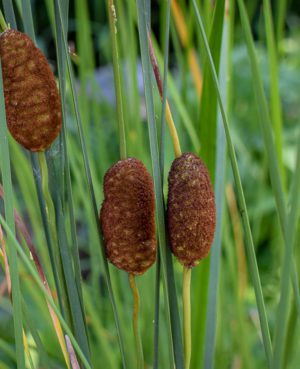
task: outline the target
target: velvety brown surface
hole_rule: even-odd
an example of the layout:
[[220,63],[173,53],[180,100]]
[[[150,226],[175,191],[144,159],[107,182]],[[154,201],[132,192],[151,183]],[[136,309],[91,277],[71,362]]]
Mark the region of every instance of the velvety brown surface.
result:
[[104,201],[101,209],[100,218],[107,258],[117,267],[129,273],[137,275],[142,274],[155,262],[156,254],[155,206],[153,184],[152,179],[146,168],[141,161],[133,158],[119,161],[108,170],[104,178]]
[[7,30],[0,35],[0,52],[2,65],[5,101],[8,128],[13,137],[24,147],[32,151],[42,151],[49,147],[57,136],[61,128],[61,108],[60,99],[54,76],[48,63],[42,52],[36,47],[31,39],[26,35],[15,30]]
[[189,267],[193,267],[202,259],[207,256],[214,238],[216,215],[213,189],[211,183],[208,171],[201,159],[192,153],[186,153],[173,161],[168,180],[169,184],[168,205],[167,211],[169,239],[172,251],[182,264]]

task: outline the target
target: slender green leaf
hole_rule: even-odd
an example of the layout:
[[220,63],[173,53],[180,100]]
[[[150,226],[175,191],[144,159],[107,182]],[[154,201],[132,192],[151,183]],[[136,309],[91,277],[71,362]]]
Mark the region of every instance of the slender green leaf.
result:
[[33,266],[32,263],[16,239],[12,232],[10,228],[2,216],[0,214],[0,222],[3,226],[7,233],[8,239],[12,242],[24,264],[33,278],[38,288],[44,295],[47,300],[54,311],[63,328],[65,332],[69,337],[78,355],[87,369],[92,369],[79,346],[67,323],[63,318],[61,314],[52,297],[48,292],[46,288],[43,284],[37,272]]
[[289,279],[292,275],[295,296],[298,294],[298,283],[293,266],[293,245],[291,241],[293,240],[295,229],[294,223],[295,219],[288,219],[281,177],[280,174],[272,128],[261,76],[255,52],[254,44],[247,14],[243,0],[238,0],[241,18],[251,63],[252,71],[255,82],[254,86],[259,109],[261,123],[268,161],[272,188],[274,192],[281,230],[284,240],[285,245],[280,287],[280,298],[277,313],[274,348],[274,358],[272,368],[277,369],[281,368],[283,351],[284,347],[283,342],[285,335],[287,323],[289,294]]
[[157,215],[158,238],[160,250],[162,266],[163,282],[165,294],[165,299],[169,328],[169,334],[172,339],[173,345],[173,352],[176,369],[184,369],[183,358],[183,351],[177,300],[176,291],[171,253],[166,241],[165,226],[165,215],[163,194],[157,135],[154,108],[152,91],[151,72],[151,66],[149,53],[148,38],[147,21],[148,17],[144,0],[137,0],[138,24],[144,83],[144,90],[146,103],[148,123],[148,127],[154,184]]
[[[216,328],[217,324],[217,313],[218,295],[220,270],[222,235],[222,222],[224,202],[224,195],[226,159],[226,142],[224,130],[222,122],[222,118],[218,109],[217,122],[217,148],[215,170],[215,191],[216,213],[217,224],[214,242],[212,246],[210,261],[208,292],[208,302],[206,318],[204,361],[204,369],[213,369],[214,365]],[[224,103],[226,103],[227,77],[227,63],[229,62],[227,57],[228,51],[228,19],[225,15],[223,26],[223,33],[222,46],[220,56],[220,71],[219,73],[220,87]]]
[[201,18],[196,1],[193,0],[193,3],[205,48],[206,53],[211,67],[211,72],[213,76],[213,80],[217,93],[218,100],[223,122],[227,143],[228,151],[231,163],[234,178],[236,186],[239,209],[242,218],[245,234],[246,247],[250,272],[254,287],[259,316],[263,339],[264,346],[269,367],[271,367],[272,357],[272,348],[267,318],[259,274],[253,241],[246,204],[238,167],[236,157],[235,150],[232,141],[227,118],[222,99],[221,93],[219,88],[218,79],[214,66],[213,60],[210,51],[209,46]]
[[[159,151],[160,163],[162,186],[163,188],[164,176],[164,169],[165,147],[165,131],[166,127],[165,116],[166,111],[167,91],[168,60],[169,52],[169,41],[170,19],[170,0],[168,0],[167,3],[165,19],[166,19],[166,24],[164,46],[164,59],[163,82],[163,91],[162,106],[161,121],[160,140]],[[161,269],[161,258],[159,253],[157,256],[156,271],[155,294],[155,305],[154,328],[154,353],[153,368],[158,369],[159,365],[159,343],[160,305],[160,291]]]
[[16,29],[17,27],[16,20],[13,7],[12,0],[7,0],[3,2],[3,5],[6,18],[8,21],[11,27],[11,28]]
[[84,164],[85,169],[85,173],[88,185],[89,192],[91,199],[94,217],[97,225],[99,240],[101,247],[103,261],[104,265],[105,277],[110,299],[114,315],[119,341],[123,362],[124,369],[126,366],[124,344],[116,306],[114,297],[110,278],[110,274],[103,244],[102,239],[102,235],[100,225],[98,218],[98,211],[93,184],[91,174],[89,162],[87,155],[85,142],[83,134],[82,124],[78,106],[77,95],[75,89],[75,85],[74,76],[67,45],[66,42],[66,34],[62,20],[61,4],[57,2],[60,27],[62,32],[63,46],[64,54],[67,61],[67,65],[68,73],[70,80],[70,84],[73,103],[75,110],[76,120]]
[[[15,233],[15,227],[13,209],[13,199],[9,150],[8,143],[8,136],[6,123],[6,119],[4,95],[1,58],[0,59],[0,163],[4,193],[4,202],[5,216],[8,224],[11,229],[13,234]],[[18,269],[19,271],[17,256],[15,245],[9,242],[8,258],[10,267],[10,274],[12,286],[13,313],[14,323],[14,329],[16,349],[16,356],[18,368],[25,369],[25,361],[22,334],[23,329],[22,322],[21,295],[19,276]]]
[[127,158],[126,145],[125,128],[123,108],[122,88],[120,71],[119,58],[119,51],[117,34],[118,27],[117,25],[118,19],[115,6],[113,0],[107,0],[108,16],[109,20],[112,49],[113,62],[114,76],[115,89],[117,110],[118,122],[119,141],[120,149],[120,158],[123,159]]
[[268,57],[270,78],[270,100],[271,116],[274,129],[275,142],[279,166],[281,175],[283,179],[283,183],[285,183],[285,172],[283,164],[282,151],[282,116],[281,101],[280,99],[278,73],[279,75],[278,66],[277,53],[275,43],[273,24],[272,13],[271,11],[270,0],[264,0],[263,4],[267,42]]

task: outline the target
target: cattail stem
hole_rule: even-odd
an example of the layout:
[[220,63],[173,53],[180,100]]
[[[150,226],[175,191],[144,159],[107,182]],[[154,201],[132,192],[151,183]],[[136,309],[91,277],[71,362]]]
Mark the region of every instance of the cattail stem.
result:
[[141,337],[139,332],[138,321],[139,316],[140,300],[139,294],[136,283],[135,278],[133,274],[129,274],[129,281],[133,296],[133,313],[132,317],[133,325],[133,329],[134,333],[136,350],[137,358],[137,369],[144,369],[144,364],[143,351]]
[[116,102],[118,121],[120,149],[120,159],[127,159],[126,140],[125,126],[124,119],[123,106],[122,93],[122,89],[120,69],[119,60],[118,48],[117,31],[117,22],[116,9],[113,0],[108,0],[108,10],[110,31],[112,46],[113,69],[114,71],[114,79],[116,98]]
[[[176,158],[177,157],[181,156],[182,152],[181,151],[180,143],[178,135],[174,121],[172,115],[168,101],[167,99],[166,101],[166,122],[167,122],[171,137],[175,154]],[[162,101],[163,99],[163,86],[162,82],[159,68],[153,47],[150,34],[148,32],[148,38],[150,58],[157,85],[161,99]]]
[[183,273],[183,320],[184,342],[184,353],[185,369],[189,369],[190,365],[191,353],[191,312],[190,295],[191,273],[192,269],[188,267],[184,266]]

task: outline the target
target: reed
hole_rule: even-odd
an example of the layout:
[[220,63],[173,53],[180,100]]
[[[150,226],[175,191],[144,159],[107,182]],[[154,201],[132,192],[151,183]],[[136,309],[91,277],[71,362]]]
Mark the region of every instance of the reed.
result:
[[264,1],[261,8],[259,1],[207,0],[151,2],[147,0],[125,2],[120,0],[45,0],[41,2],[4,0],[0,6],[0,191],[1,233],[0,270],[0,368],[11,368],[154,368],[198,369],[229,368],[296,368],[300,359],[296,344],[299,339],[299,228],[299,126],[297,42],[298,23],[294,5],[286,1]]

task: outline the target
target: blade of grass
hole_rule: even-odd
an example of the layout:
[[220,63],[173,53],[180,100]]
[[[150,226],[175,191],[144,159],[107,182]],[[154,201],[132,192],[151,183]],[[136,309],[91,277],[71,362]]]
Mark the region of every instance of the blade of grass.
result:
[[[41,174],[37,154],[33,153],[30,153],[31,162],[33,174],[36,186],[40,208],[47,244],[53,274],[59,303],[63,316],[65,315],[63,307],[63,299],[64,297],[60,285],[60,280],[57,269],[55,265],[55,252],[53,242],[51,238],[51,231],[48,219],[46,207],[46,203],[43,195],[43,191],[41,179]],[[29,0],[22,0],[21,5],[22,3],[23,15],[23,23],[25,32],[35,43],[35,34],[33,24],[32,14]]]
[[[62,119],[63,123],[62,130],[62,142],[64,159],[66,182],[67,199],[69,211],[71,238],[72,242],[71,247],[74,267],[75,279],[81,306],[82,314],[84,317],[84,309],[81,284],[81,275],[78,244],[76,229],[73,198],[73,193],[71,183],[70,165],[68,155],[68,147],[66,137],[66,124],[67,126],[65,106],[66,72],[66,63],[63,57],[63,47],[62,34],[59,22],[57,22],[58,17],[56,15],[55,20],[56,53],[58,61],[59,87],[61,99],[62,113]],[[63,1],[63,11],[64,23],[67,27],[68,17],[68,0]],[[58,10],[55,2],[55,14]]]
[[[59,219],[55,216],[55,210],[53,206],[52,200],[48,190],[48,173],[46,160],[40,161],[40,166],[43,170],[42,172],[43,192],[45,196],[46,204],[48,211],[46,211],[49,216],[48,220],[49,220],[50,231],[55,248],[54,251],[54,255],[56,262],[56,266],[55,270],[58,270],[59,279],[61,288],[64,311],[68,318],[69,322],[73,321],[74,326],[77,338],[87,358],[89,359],[89,353],[87,336],[85,324],[83,306],[78,296],[80,289],[74,288],[74,283],[73,272],[71,269],[69,250],[66,244],[66,237],[64,237],[64,228],[59,227],[56,233],[55,218],[58,220],[57,224],[61,226],[64,221],[64,216],[61,217],[61,207],[57,211]],[[29,3],[23,1],[23,15],[26,22],[26,29],[33,37],[34,35],[33,23],[30,5]],[[54,164],[52,167],[50,178],[55,184],[59,182],[55,176]],[[59,190],[56,184],[54,187],[56,199],[60,198]],[[50,155],[49,162],[53,164],[57,160],[51,160],[53,155]],[[62,155],[61,154],[57,163],[62,164],[61,159]],[[39,155],[39,159],[45,159],[43,155]],[[67,8],[64,5],[64,10]],[[66,14],[65,10],[64,15]]]
[[16,29],[17,27],[16,20],[14,12],[12,0],[7,0],[3,2],[3,6],[6,18],[8,21],[11,27],[11,28]]
[[53,367],[49,356],[44,346],[38,331],[35,325],[37,323],[33,320],[28,311],[28,309],[25,303],[25,301],[23,301],[23,311],[26,325],[31,334],[36,346],[36,351],[38,352],[39,360],[40,365],[46,368],[49,368]]
[[[63,37],[57,15],[58,9],[57,4],[55,4],[55,22],[57,53],[59,68],[60,88],[62,105],[63,127],[63,133],[61,138],[60,153],[61,160],[56,160],[57,154],[55,149],[49,152],[48,159],[52,175],[53,188],[55,202],[56,214],[56,226],[58,237],[59,247],[66,284],[68,297],[70,304],[70,310],[77,340],[85,355],[90,363],[90,354],[85,317],[84,306],[82,297],[80,265],[75,220],[71,182],[70,175],[70,169],[68,157],[68,151],[66,139],[65,98],[65,74],[66,64],[63,55]],[[67,193],[70,223],[71,237],[72,244],[70,253],[65,227],[65,208],[63,205],[64,196],[60,193],[64,193],[63,186],[58,187],[56,184],[61,176],[62,172],[66,177]],[[64,19],[64,23],[67,27],[68,11],[68,1],[61,2],[62,8],[62,15]],[[60,165],[62,162],[65,168]]]
[[[297,270],[293,262],[294,248],[296,245],[296,237],[300,206],[300,134],[299,132],[296,167],[294,175],[294,181],[292,186],[290,200],[291,198],[290,209],[287,220],[287,242],[285,254],[289,254],[284,257],[280,287],[280,291],[281,291],[277,314],[277,319],[282,319],[282,321],[277,323],[275,334],[273,368],[276,369],[281,369],[283,362],[283,358],[288,320],[290,281],[290,271],[291,267],[294,275],[298,281],[297,274]],[[298,286],[294,286],[294,291],[299,291]],[[295,299],[299,298],[299,294],[295,293]],[[293,282],[294,284],[294,277]]]
[[[1,57],[0,59],[0,158],[2,178],[4,193],[4,201],[5,217],[14,235],[15,233],[15,229],[13,209],[13,198],[10,163],[10,157],[8,143],[6,120],[5,106],[3,85]],[[25,369],[25,361],[23,344],[22,339],[22,320],[21,297],[21,293],[18,268],[17,251],[13,244],[9,243],[9,248],[8,257],[10,266],[12,287],[13,310],[14,328],[16,351],[17,366],[21,369]]]
[[[163,75],[162,98],[161,128],[160,135],[160,144],[159,149],[160,163],[162,186],[163,189],[164,175],[165,139],[165,129],[166,125],[165,118],[167,98],[167,83],[168,67],[169,45],[170,17],[170,0],[168,0],[166,10],[166,18],[164,48],[164,64]],[[155,305],[154,328],[154,353],[153,368],[158,369],[159,363],[159,331],[160,315],[159,317],[160,309],[160,290],[161,268],[161,262],[160,253],[158,253],[157,258],[156,264],[155,297]]]
[[284,34],[285,20],[287,8],[287,0],[277,0],[276,2],[277,14],[276,31],[277,41],[278,45],[280,43],[282,39]]
[[62,205],[60,199],[56,193],[55,197],[56,219],[56,226],[57,232],[59,236],[58,239],[64,274],[67,290],[68,299],[70,303],[70,310],[76,338],[78,343],[84,354],[90,364],[90,357],[89,346],[86,328],[85,323],[85,319],[82,308],[79,298],[78,292],[74,278],[73,270],[72,266],[70,262],[71,258],[71,253],[67,241],[67,237],[65,232],[64,219],[64,215],[62,209]]
[[[14,212],[15,222],[18,230],[22,235],[26,243],[37,270],[39,274],[41,280],[48,291],[49,295],[51,295],[51,290],[48,282],[42,267],[42,265],[35,247],[32,241],[28,231],[22,219],[16,210]],[[67,365],[69,367],[68,355],[67,354],[66,347],[61,327],[59,322],[56,316],[48,302],[47,301],[48,308],[57,337]]]
[[[214,365],[215,345],[217,322],[217,313],[218,295],[221,253],[222,235],[222,219],[224,203],[224,195],[226,159],[226,143],[224,129],[222,123],[222,119],[218,108],[217,123],[217,146],[215,172],[215,192],[216,212],[217,223],[214,243],[211,250],[209,277],[206,320],[204,358],[204,369],[213,369]],[[229,61],[227,56],[229,44],[228,23],[232,22],[232,18],[228,19],[229,17],[227,8],[225,15],[223,30],[223,37],[220,56],[220,71],[219,75],[221,92],[225,103],[227,102],[226,98],[227,82],[227,73]]]
[[268,60],[269,64],[270,86],[270,101],[271,117],[274,129],[275,143],[277,154],[279,168],[283,183],[285,183],[285,172],[283,164],[282,151],[282,113],[280,95],[279,91],[278,68],[277,53],[275,44],[274,31],[271,7],[270,4],[270,0],[264,0],[263,4],[265,23],[266,36],[267,40]]
[[266,152],[268,160],[270,177],[280,223],[281,230],[285,244],[283,262],[280,285],[280,299],[277,312],[274,347],[274,358],[272,368],[277,369],[281,368],[283,351],[283,342],[285,335],[287,323],[289,287],[289,278],[292,277],[293,284],[295,296],[297,296],[299,288],[297,278],[293,266],[293,246],[292,242],[295,230],[294,219],[288,219],[287,214],[282,183],[280,175],[275,146],[268,108],[265,95],[262,81],[255,53],[254,43],[245,6],[243,0],[238,0],[239,9],[246,40],[253,76],[255,82],[254,86],[259,109],[264,140],[266,148]]
[[[204,62],[203,71],[203,86],[200,104],[200,112],[196,119],[196,125],[201,145],[200,153],[202,158],[206,164],[208,168],[213,185],[215,181],[216,140],[217,122],[217,99],[215,90],[212,82],[212,78],[209,72],[209,65],[207,58],[203,58]],[[208,291],[210,263],[210,257],[202,262],[200,267],[195,269],[195,280],[197,281],[193,286],[193,290],[192,295],[194,295],[196,301],[201,299],[202,305],[194,304],[192,313],[196,324],[193,325],[193,343],[195,355],[192,359],[194,365],[203,366],[205,340],[205,330],[208,301]],[[218,1],[214,9],[213,18],[211,26],[209,41],[213,55],[214,62],[218,73],[219,69],[221,44],[222,39],[223,24],[225,1]],[[196,348],[201,346],[201,350]]]
[[[211,74],[209,72],[209,64],[206,58],[204,68],[203,88],[200,107],[200,112],[197,125],[199,132],[201,144],[201,156],[209,169],[211,178],[214,184],[215,171],[214,171],[216,156],[216,138],[217,116],[217,97],[213,86]],[[225,4],[225,0],[223,0],[216,3],[209,40],[209,44],[217,74],[218,74],[219,70],[222,37],[224,13]]]
[[189,35],[186,22],[184,16],[180,7],[176,0],[172,0],[171,5],[172,13],[181,42],[183,46],[188,48],[187,55],[188,53],[188,61],[190,70],[193,76],[193,80],[195,87],[196,92],[198,97],[200,97],[202,90],[202,76],[200,68],[197,59],[196,50],[189,45]]
[[268,367],[271,368],[272,356],[272,348],[270,336],[264,301],[262,291],[260,279],[252,236],[246,204],[239,171],[234,147],[232,141],[226,112],[224,107],[220,90],[218,80],[209,46],[201,18],[196,1],[193,0],[193,4],[196,14],[207,57],[209,62],[214,84],[216,90],[227,142],[228,151],[231,163],[234,178],[237,190],[237,196],[240,212],[242,218],[245,234],[250,274],[253,282],[257,304],[265,351],[268,364]]
[[23,19],[24,27],[25,32],[35,41],[34,33],[34,29],[32,13],[30,0],[22,0],[22,15]]
[[102,237],[100,225],[98,218],[98,212],[91,174],[89,162],[87,155],[85,142],[83,134],[81,119],[78,107],[77,97],[76,92],[74,88],[75,84],[72,66],[70,60],[70,58],[66,41],[66,34],[63,23],[62,18],[60,2],[56,0],[58,9],[59,23],[62,31],[63,39],[63,48],[65,59],[66,57],[68,74],[70,79],[71,94],[75,111],[77,127],[80,140],[80,144],[83,158],[85,170],[85,174],[87,181],[95,219],[97,225],[98,235],[102,253],[102,257],[104,266],[105,278],[113,311],[118,335],[120,348],[122,356],[123,363],[123,367],[126,368],[125,352],[124,347],[123,337],[120,326],[118,314],[112,289],[109,270],[104,248],[102,241]]
[[[183,351],[177,300],[176,291],[171,253],[166,243],[165,224],[164,213],[165,215],[162,185],[160,162],[158,147],[154,108],[152,91],[151,74],[151,66],[149,53],[148,36],[147,23],[146,18],[150,16],[146,12],[146,6],[144,0],[137,0],[136,4],[138,16],[138,27],[140,43],[142,63],[144,83],[144,91],[146,103],[151,156],[154,184],[157,215],[158,239],[160,247],[162,265],[164,292],[165,290],[165,301],[167,313],[168,327],[168,332],[173,344],[173,351],[174,359],[171,358],[171,362],[174,360],[177,369],[184,369],[183,356]],[[170,367],[174,367],[173,363]]]
[[[178,135],[177,131],[172,115],[169,104],[167,99],[165,98],[165,109],[162,113],[162,119],[165,119],[167,122],[169,130],[173,145],[175,156],[178,157],[182,154]],[[164,96],[163,95],[163,87],[162,83],[159,69],[152,45],[150,34],[148,34],[149,49],[150,57],[151,62],[158,88],[161,99],[163,100]],[[162,133],[164,134],[164,125],[162,125],[161,128]],[[161,161],[165,158],[161,157]],[[164,138],[162,136],[161,140]],[[163,176],[163,170],[162,173]]]
[[39,290],[42,292],[54,311],[58,318],[65,332],[69,337],[73,345],[73,346],[84,365],[88,369],[92,369],[79,346],[70,329],[68,325],[62,316],[52,297],[48,294],[47,290],[43,284],[37,272],[32,265],[30,260],[25,253],[13,234],[10,228],[2,216],[0,214],[0,222],[7,233],[9,241],[12,242],[24,264],[33,278]]
[[[180,93],[177,90],[175,83],[170,74],[168,74],[167,78],[169,90],[170,90],[170,95],[174,101],[174,105],[175,105],[178,112],[182,119],[183,124],[190,138],[194,150],[197,152],[200,150],[200,142],[196,131],[193,124],[192,119],[189,114],[181,99]],[[162,58],[159,51],[157,44],[155,44],[154,37],[152,33],[152,41],[154,50],[158,60],[158,65],[162,65]]]
[[68,292],[66,286],[65,278],[60,250],[59,245],[58,234],[56,228],[56,221],[55,210],[51,195],[49,188],[49,175],[47,163],[46,158],[44,152],[39,152],[38,155],[40,170],[42,181],[42,188],[43,196],[45,203],[45,207],[47,219],[47,223],[49,227],[51,241],[53,246],[54,267],[57,272],[59,286],[59,290],[61,294],[62,304],[62,308],[66,316],[68,322],[71,322],[70,302],[68,298]]
[[117,113],[118,119],[119,144],[120,146],[120,158],[125,160],[127,156],[126,149],[126,140],[124,119],[123,108],[122,90],[120,70],[119,61],[119,55],[117,33],[117,19],[115,6],[113,0],[108,0],[107,2],[110,30],[111,39],[112,47],[113,65],[114,75],[114,79],[116,98]]

